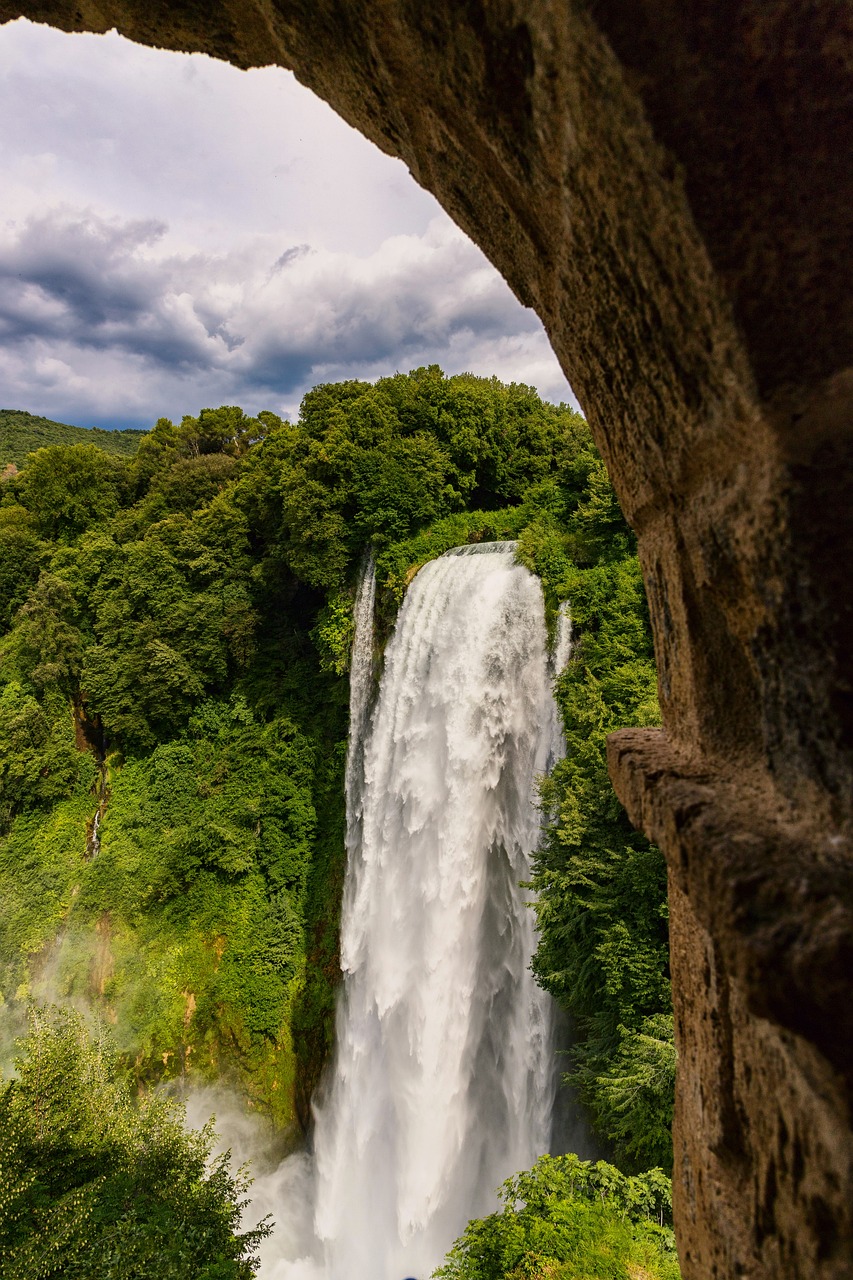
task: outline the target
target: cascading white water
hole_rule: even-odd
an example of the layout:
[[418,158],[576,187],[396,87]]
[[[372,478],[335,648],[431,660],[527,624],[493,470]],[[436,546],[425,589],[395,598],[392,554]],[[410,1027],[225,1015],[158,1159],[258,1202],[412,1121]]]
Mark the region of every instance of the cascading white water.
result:
[[365,562],[354,605],[354,634],[350,664],[350,726],[346,768],[346,783],[347,851],[349,863],[356,856],[360,837],[361,807],[364,773],[363,751],[371,698],[373,658],[373,622],[375,598],[375,573],[372,557],[368,557]]
[[353,719],[347,782],[349,862],[342,921],[343,992],[339,1009],[336,1060],[326,1099],[317,1112],[315,1139],[315,1227],[327,1280],[391,1280],[429,1276],[470,1217],[491,1209],[497,1184],[548,1149],[554,1081],[549,1006],[529,974],[535,924],[521,888],[540,829],[533,787],[556,747],[542,595],[538,580],[514,560],[512,543],[451,552],[421,569],[409,590],[387,651],[380,691],[369,728],[363,714],[371,648],[369,584],[360,591],[352,679]]

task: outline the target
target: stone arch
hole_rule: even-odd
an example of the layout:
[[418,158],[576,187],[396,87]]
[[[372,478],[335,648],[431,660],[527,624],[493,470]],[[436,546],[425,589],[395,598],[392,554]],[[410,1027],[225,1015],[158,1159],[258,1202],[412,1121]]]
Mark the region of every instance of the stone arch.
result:
[[0,22],[22,16],[70,30],[117,30],[140,43],[209,53],[239,65],[284,65],[383,149],[402,158],[499,268],[522,301],[536,308],[584,408],[640,545],[657,646],[664,728],[616,733],[609,744],[612,779],[633,820],[664,847],[670,872],[673,968],[680,1061],[676,1123],[676,1218],[685,1277],[843,1277],[853,1270],[853,1141],[851,1131],[853,920],[853,607],[848,581],[853,555],[853,308],[849,286],[853,229],[853,167],[845,150],[853,125],[853,8],[844,0],[460,0],[31,0],[0,0]]

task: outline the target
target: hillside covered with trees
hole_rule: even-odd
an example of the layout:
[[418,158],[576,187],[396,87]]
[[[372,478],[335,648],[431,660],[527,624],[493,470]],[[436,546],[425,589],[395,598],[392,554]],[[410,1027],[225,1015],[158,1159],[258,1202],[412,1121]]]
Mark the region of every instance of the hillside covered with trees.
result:
[[0,413],[0,473],[10,464],[20,468],[25,464],[27,456],[39,448],[62,444],[95,444],[105,452],[123,457],[132,457],[145,433],[140,430],[107,430],[99,428],[87,428],[60,423],[20,410],[2,409]]
[[[569,751],[542,789],[549,825],[534,871],[541,937],[535,974],[568,1012],[578,1035],[570,1072],[600,1136],[626,1175],[669,1165],[674,1054],[668,978],[665,874],[661,854],[630,827],[610,788],[604,757],[605,735],[621,725],[654,723],[658,713],[650,631],[634,544],[583,418],[567,407],[546,404],[529,388],[466,375],[447,378],[434,366],[372,383],[348,382],[318,387],[306,396],[296,424],[223,406],[175,424],[163,418],[126,456],[100,448],[100,436],[35,449],[0,486],[0,889],[0,988],[10,1016],[33,1000],[85,1000],[111,1023],[121,1066],[138,1087],[177,1077],[230,1080],[296,1144],[309,1117],[309,1099],[331,1045],[344,856],[344,772],[353,593],[366,548],[375,554],[380,627],[387,636],[407,585],[421,564],[460,542],[514,538],[522,560],[541,577],[551,622],[561,601],[570,600],[576,643],[557,690]],[[459,1256],[451,1275],[490,1275]]]

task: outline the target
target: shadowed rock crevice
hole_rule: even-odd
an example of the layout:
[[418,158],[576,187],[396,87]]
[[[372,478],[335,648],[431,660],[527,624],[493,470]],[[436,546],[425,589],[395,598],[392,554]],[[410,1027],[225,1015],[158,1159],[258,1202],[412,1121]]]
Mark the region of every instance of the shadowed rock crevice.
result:
[[401,157],[494,262],[522,301],[536,308],[587,415],[640,545],[657,647],[664,729],[615,734],[610,757],[614,783],[633,820],[663,845],[672,892],[672,961],[680,1058],[676,1121],[676,1224],[686,1277],[847,1277],[853,1268],[850,1105],[853,734],[850,567],[853,555],[853,299],[849,286],[853,204],[849,141],[853,124],[853,10],[833,0],[632,1],[450,0],[220,0],[204,4],[114,0],[0,0],[0,20],[22,15],[71,30],[118,30],[141,43],[206,52],[244,66],[274,63],[287,67],[383,149]]

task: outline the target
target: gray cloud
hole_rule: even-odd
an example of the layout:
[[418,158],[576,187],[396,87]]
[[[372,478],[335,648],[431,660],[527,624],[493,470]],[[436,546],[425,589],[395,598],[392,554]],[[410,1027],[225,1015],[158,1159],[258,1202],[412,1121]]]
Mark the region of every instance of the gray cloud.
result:
[[7,343],[35,338],[70,340],[98,348],[128,344],[151,311],[158,290],[149,270],[139,258],[139,250],[149,247],[164,235],[166,226],[152,222],[109,222],[96,218],[69,218],[58,213],[27,221],[0,246],[0,332]]
[[0,404],[97,425],[142,424],[226,401],[293,414],[304,391],[316,381],[355,376],[373,378],[426,363],[532,383],[552,399],[571,394],[536,317],[521,307],[487,261],[397,162],[381,154],[283,71],[242,72],[208,59],[142,49],[116,37],[72,36],[18,21],[0,29],[0,111],[7,125],[0,139],[7,223],[0,226]]
[[[80,403],[81,377],[96,400],[126,421],[137,413],[140,377],[148,380],[149,417],[176,410],[173,393],[181,381],[196,394],[207,385],[230,397],[292,411],[303,392],[327,370],[389,372],[432,360],[457,369],[495,343],[540,339],[540,363],[549,359],[537,318],[522,309],[472,244],[446,220],[436,220],[422,236],[393,236],[367,256],[296,246],[282,250],[271,236],[256,236],[221,254],[178,254],[164,249],[166,226],[149,220],[118,220],[64,210],[24,222],[0,234],[0,367],[18,386],[30,381],[42,412],[48,395],[51,412],[57,412],[56,359],[77,374],[69,401]],[[39,366],[47,369],[39,397]],[[551,355],[552,382],[561,379]],[[490,372],[505,374],[497,358]],[[180,412],[199,407],[182,401]]]

